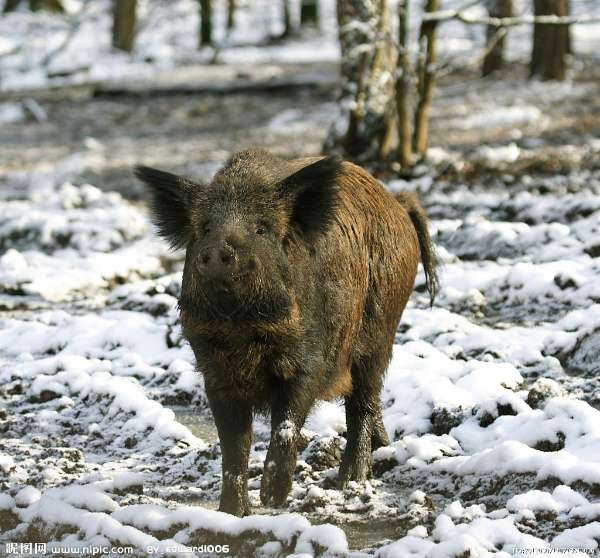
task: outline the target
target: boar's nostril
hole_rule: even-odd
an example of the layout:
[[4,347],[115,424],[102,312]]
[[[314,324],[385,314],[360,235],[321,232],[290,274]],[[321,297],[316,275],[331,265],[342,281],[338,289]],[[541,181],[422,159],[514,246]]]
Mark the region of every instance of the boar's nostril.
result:
[[220,261],[224,264],[231,264],[234,259],[234,254],[232,250],[230,249],[224,248],[219,251]]

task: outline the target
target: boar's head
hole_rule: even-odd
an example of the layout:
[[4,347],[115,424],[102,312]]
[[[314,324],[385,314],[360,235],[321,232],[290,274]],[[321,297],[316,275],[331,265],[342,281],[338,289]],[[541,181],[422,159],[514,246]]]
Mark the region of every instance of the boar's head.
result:
[[136,176],[144,182],[150,190],[152,219],[159,233],[175,248],[186,248],[186,253],[180,306],[188,315],[204,321],[221,320],[235,321],[254,320],[268,321],[283,319],[289,314],[299,275],[297,267],[310,267],[309,255],[335,218],[338,188],[336,179],[340,171],[341,161],[336,158],[325,158],[301,167],[260,150],[248,150],[234,155],[207,185],[189,179],[147,167],[136,167]]

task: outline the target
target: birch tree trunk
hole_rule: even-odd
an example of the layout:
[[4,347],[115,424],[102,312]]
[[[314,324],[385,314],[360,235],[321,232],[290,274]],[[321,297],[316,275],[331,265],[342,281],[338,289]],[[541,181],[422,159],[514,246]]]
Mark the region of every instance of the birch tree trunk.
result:
[[395,54],[390,31],[390,14],[387,0],[337,0],[337,11],[342,58],[341,63],[341,92],[339,101],[341,108],[340,120],[333,125],[323,149],[339,153],[357,161],[376,160],[382,158],[389,142],[389,135],[393,127],[394,80]]

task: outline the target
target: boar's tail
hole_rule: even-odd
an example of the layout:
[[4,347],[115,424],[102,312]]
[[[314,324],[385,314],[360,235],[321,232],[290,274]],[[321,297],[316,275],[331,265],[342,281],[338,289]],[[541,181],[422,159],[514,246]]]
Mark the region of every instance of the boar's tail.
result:
[[417,234],[419,243],[421,260],[424,269],[427,289],[430,295],[430,303],[432,306],[439,288],[438,265],[438,259],[435,247],[429,235],[427,217],[417,195],[411,192],[405,191],[396,194],[396,198],[408,213]]

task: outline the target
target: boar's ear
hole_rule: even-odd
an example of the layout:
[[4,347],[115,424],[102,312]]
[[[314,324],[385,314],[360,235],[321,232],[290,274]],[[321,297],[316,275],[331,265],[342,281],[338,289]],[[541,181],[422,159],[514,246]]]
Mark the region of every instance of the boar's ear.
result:
[[310,242],[316,240],[318,236],[325,232],[334,219],[337,205],[339,188],[337,180],[341,173],[342,159],[336,156],[331,156],[320,160],[305,167],[283,180],[278,186],[279,194],[289,208],[291,223],[299,229],[306,240]]
[[135,176],[147,186],[151,194],[150,201],[151,218],[160,235],[169,242],[172,248],[176,249],[185,247],[189,239],[191,230],[189,201],[191,196],[191,191],[199,186],[182,177],[166,172],[143,166],[136,166],[134,170]]

